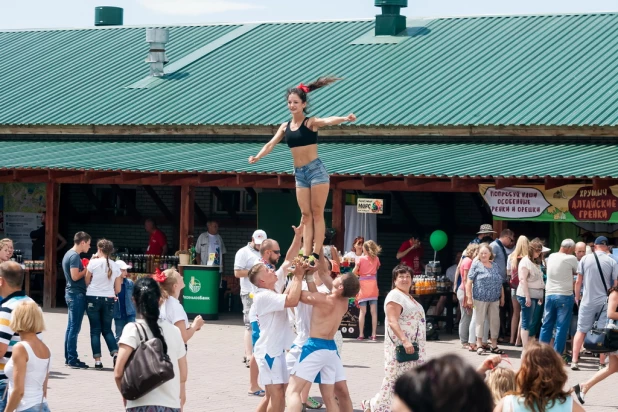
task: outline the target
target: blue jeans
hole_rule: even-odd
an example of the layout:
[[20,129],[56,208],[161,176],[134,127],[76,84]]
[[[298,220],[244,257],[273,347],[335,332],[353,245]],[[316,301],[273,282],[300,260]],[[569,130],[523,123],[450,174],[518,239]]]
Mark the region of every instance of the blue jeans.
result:
[[135,322],[135,316],[133,315],[131,316],[127,316],[119,318],[114,318],[115,330],[116,338],[116,342],[118,342],[122,334],[122,332],[126,324],[133,322]]
[[50,412],[50,410],[47,403],[45,401],[42,406],[39,404],[27,409],[22,411],[23,412]]
[[113,316],[114,298],[87,296],[86,299],[87,307],[86,311],[89,320],[90,326],[91,346],[94,358],[101,358],[101,343],[100,336],[102,334],[111,355],[115,355],[118,351],[118,346],[114,335],[112,331],[112,322]]
[[65,363],[70,364],[74,364],[78,362],[77,343],[77,339],[80,332],[84,315],[86,308],[86,297],[84,293],[68,292],[65,294],[65,298],[68,308],[68,323],[65,335]]
[[[5,411],[8,400],[8,393],[7,389],[8,385],[8,380],[4,382],[0,382],[0,411]],[[4,396],[5,392],[6,391],[7,391],[6,396]]]
[[542,328],[541,327],[540,341],[549,344],[552,337],[554,326],[556,326],[556,335],[554,341],[554,348],[558,354],[562,354],[565,348],[567,338],[570,326],[573,310],[574,296],[556,295],[550,295],[546,297]]
[[521,329],[530,331],[532,329],[534,321],[534,315],[536,311],[538,304],[538,299],[531,298],[531,306],[529,307],[526,306],[526,298],[524,297],[517,296],[517,299],[520,304],[521,308]]

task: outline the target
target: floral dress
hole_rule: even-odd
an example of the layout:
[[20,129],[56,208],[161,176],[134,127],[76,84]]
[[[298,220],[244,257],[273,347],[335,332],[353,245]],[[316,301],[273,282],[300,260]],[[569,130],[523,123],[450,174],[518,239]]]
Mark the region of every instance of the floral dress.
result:
[[[390,412],[395,382],[404,373],[424,363],[426,355],[425,350],[426,329],[425,314],[423,307],[408,295],[395,288],[387,296],[384,305],[386,310],[387,303],[394,302],[402,307],[402,312],[399,318],[399,325],[403,332],[410,342],[417,342],[419,347],[419,361],[401,362],[396,361],[395,347],[402,344],[394,333],[386,320],[386,332],[384,349],[385,361],[385,374],[380,391],[370,400],[370,408],[372,412]],[[393,342],[390,337],[395,341]]]

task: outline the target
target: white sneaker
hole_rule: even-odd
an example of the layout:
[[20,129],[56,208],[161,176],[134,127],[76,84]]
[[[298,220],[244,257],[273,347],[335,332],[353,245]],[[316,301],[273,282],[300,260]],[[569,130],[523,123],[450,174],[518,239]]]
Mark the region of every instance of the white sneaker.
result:
[[577,362],[572,362],[571,365],[571,370],[575,371],[579,371],[579,366]]

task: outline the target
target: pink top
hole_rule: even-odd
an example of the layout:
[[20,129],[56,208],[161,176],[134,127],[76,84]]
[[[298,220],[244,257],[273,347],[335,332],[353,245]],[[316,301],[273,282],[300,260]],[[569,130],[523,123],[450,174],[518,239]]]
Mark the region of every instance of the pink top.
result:
[[465,284],[468,276],[464,276],[464,271],[469,271],[471,267],[472,263],[472,259],[465,257],[462,262],[460,266],[460,275],[462,279],[462,281],[459,287],[459,289],[465,290]]
[[364,255],[359,258],[357,265],[358,269],[358,275],[361,276],[376,275],[378,269],[380,265],[380,261],[378,257],[373,258]]

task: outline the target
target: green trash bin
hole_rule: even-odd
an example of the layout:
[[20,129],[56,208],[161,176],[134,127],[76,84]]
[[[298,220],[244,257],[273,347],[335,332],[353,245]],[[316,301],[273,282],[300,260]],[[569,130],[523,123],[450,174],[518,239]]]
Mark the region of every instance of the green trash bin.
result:
[[218,319],[218,311],[219,289],[221,279],[218,266],[190,265],[182,265],[185,287],[183,290],[183,306],[188,315],[192,317],[200,315],[206,320],[214,320]]

